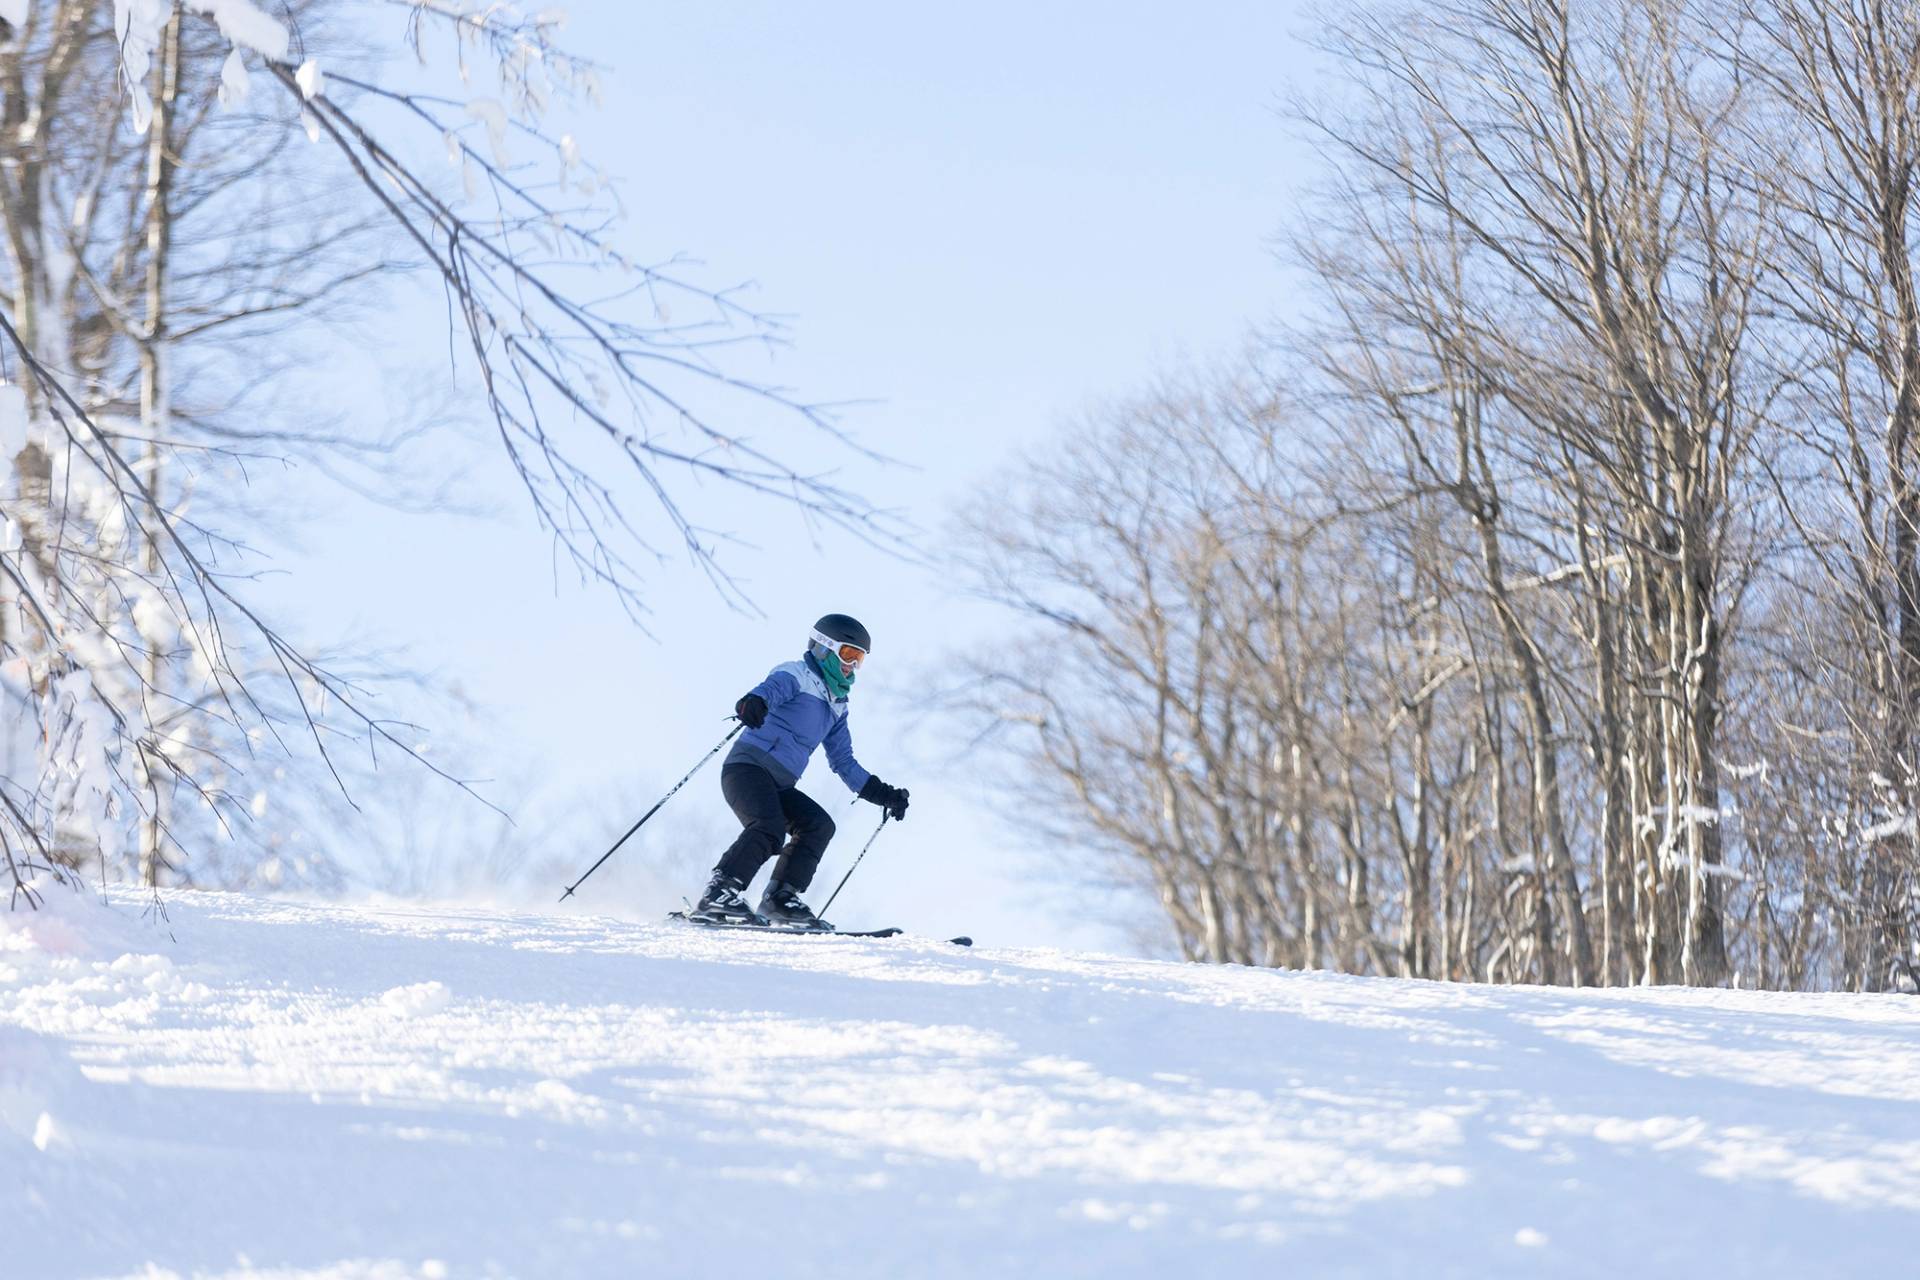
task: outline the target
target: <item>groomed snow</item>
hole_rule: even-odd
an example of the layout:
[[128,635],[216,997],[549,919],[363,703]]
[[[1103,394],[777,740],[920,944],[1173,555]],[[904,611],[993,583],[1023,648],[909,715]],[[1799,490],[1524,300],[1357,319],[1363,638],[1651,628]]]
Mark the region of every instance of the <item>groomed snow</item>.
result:
[[1123,1276],[1886,1275],[1910,1273],[1920,1232],[1920,999],[1671,991],[1581,993],[1365,980],[904,940],[768,939],[659,925],[448,908],[309,905],[231,895],[171,893],[166,930],[141,921],[138,895],[96,899],[53,890],[47,911],[0,916],[0,1189],[8,1198],[7,1277],[181,1277]]

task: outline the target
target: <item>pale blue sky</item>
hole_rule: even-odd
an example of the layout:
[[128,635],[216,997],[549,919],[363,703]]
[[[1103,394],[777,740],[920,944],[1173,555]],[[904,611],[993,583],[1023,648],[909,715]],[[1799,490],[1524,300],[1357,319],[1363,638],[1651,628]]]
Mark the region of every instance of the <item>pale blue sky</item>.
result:
[[[608,65],[604,107],[568,119],[589,158],[621,177],[629,218],[617,238],[641,259],[682,251],[706,262],[710,283],[756,280],[758,305],[793,316],[797,343],[771,363],[747,358],[739,368],[821,399],[872,399],[847,419],[861,439],[911,465],[886,470],[848,460],[847,479],[937,534],[954,505],[1092,401],[1128,393],[1181,360],[1230,356],[1254,323],[1287,311],[1286,278],[1269,246],[1315,162],[1275,111],[1313,63],[1295,37],[1306,19],[1293,4],[1099,5],[977,4],[939,14],[914,5],[661,5],[575,0],[568,42]],[[981,762],[959,755],[955,728],[927,714],[918,695],[949,653],[992,644],[1009,622],[958,598],[937,577],[835,535],[813,542],[791,513],[743,501],[730,525],[753,545],[728,559],[766,617],[733,613],[690,566],[672,565],[654,577],[657,644],[634,629],[609,599],[551,579],[551,557],[499,459],[482,455],[479,486],[499,495],[507,517],[493,522],[345,510],[314,537],[277,595],[317,623],[355,624],[407,645],[498,715],[490,774],[511,779],[530,760],[552,777],[604,793],[609,840],[720,735],[733,700],[776,663],[796,656],[812,618],[830,610],[859,615],[875,635],[875,655],[855,691],[855,749],[869,768],[915,794],[909,822],[885,835],[834,912],[845,923],[962,932],[1005,944],[1120,945],[1108,927],[1074,919],[1058,895],[1037,893],[1018,818],[983,787]],[[822,899],[879,817],[868,805],[855,810],[823,763],[802,784],[845,821],[822,875]],[[713,770],[683,792],[659,821],[699,842],[729,822]],[[583,891],[588,911],[664,909]],[[827,450],[798,430],[775,449]],[[422,345],[422,366],[443,375],[438,342]]]

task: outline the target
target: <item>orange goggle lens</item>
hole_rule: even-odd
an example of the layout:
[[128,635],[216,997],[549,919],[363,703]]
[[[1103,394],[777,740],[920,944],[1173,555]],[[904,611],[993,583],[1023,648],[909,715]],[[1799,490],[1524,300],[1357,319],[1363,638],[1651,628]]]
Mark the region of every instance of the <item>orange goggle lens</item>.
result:
[[859,667],[867,653],[857,646],[848,643],[844,643],[838,646],[837,652],[842,662],[849,666]]

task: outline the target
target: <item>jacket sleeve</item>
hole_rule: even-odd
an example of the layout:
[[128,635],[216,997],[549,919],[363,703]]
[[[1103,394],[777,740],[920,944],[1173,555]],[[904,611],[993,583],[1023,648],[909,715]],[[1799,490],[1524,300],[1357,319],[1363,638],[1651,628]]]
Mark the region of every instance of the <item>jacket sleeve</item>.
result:
[[750,690],[750,694],[760,696],[770,709],[792,699],[799,691],[799,683],[791,673],[775,667],[763,681]]
[[841,716],[829,731],[823,742],[830,766],[853,793],[858,794],[872,775],[858,763],[853,754],[848,723],[850,717]]

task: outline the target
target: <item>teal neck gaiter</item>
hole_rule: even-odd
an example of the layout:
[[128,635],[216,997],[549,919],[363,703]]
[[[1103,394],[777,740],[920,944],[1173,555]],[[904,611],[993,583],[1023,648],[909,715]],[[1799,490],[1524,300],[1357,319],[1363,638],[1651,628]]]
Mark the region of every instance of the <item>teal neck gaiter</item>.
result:
[[843,668],[836,655],[823,655],[814,653],[809,655],[816,670],[821,676],[829,691],[835,699],[847,698],[854,679],[854,673],[842,674]]

